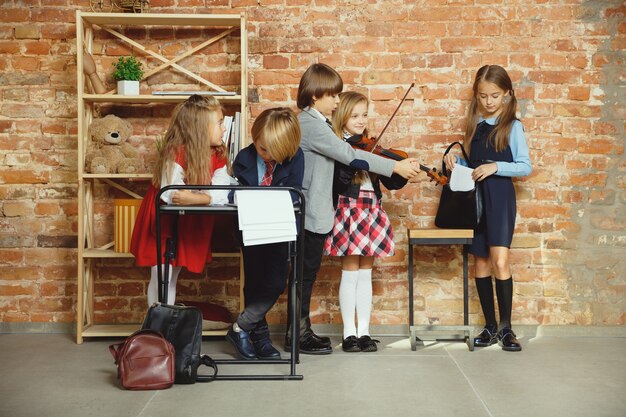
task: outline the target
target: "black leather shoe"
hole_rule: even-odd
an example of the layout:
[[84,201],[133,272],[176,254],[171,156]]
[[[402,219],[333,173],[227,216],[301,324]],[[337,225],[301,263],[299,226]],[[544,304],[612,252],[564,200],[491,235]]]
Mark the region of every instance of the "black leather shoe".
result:
[[306,354],[316,354],[320,355],[325,354],[332,354],[332,348],[329,344],[319,342],[313,333],[307,337],[301,337],[299,344],[299,352]]
[[498,339],[497,338],[497,327],[492,325],[486,325],[478,335],[478,336],[474,338],[474,346],[479,347],[487,347],[497,343]]
[[[309,334],[300,338],[299,345],[299,352],[305,354],[323,355],[332,353],[332,347],[328,345],[318,342],[315,337],[311,337],[309,332]],[[286,338],[285,345],[285,351],[290,353],[291,349],[291,340]]]
[[312,338],[315,339],[318,343],[323,344],[329,346],[331,346],[331,341],[329,337],[320,336],[316,334],[312,331],[308,332],[306,332],[303,336],[307,335]]
[[[331,348],[331,341],[329,337],[317,336],[312,330],[308,330],[303,333],[300,337],[300,341],[310,338],[314,339],[317,343],[321,345],[325,345]],[[285,351],[289,352],[291,345],[291,337],[288,335],[285,339]]]
[[253,341],[253,345],[256,356],[260,359],[281,359],[280,352],[273,346],[269,337],[265,338],[258,339]]
[[342,350],[345,352],[357,352],[361,351],[361,348],[359,344],[359,339],[356,338],[356,336],[348,336],[347,338],[343,339],[342,344]]
[[508,351],[521,351],[522,349],[521,345],[517,339],[515,333],[509,328],[504,328],[499,331],[497,335],[503,350]]
[[235,348],[240,356],[244,359],[249,360],[256,359],[256,353],[253,345],[250,339],[249,333],[241,329],[239,332],[235,332],[231,326],[227,333],[226,338]]
[[367,335],[363,335],[365,336],[361,336],[358,340],[358,344],[362,352],[373,352],[377,351],[377,347],[376,343],[380,343],[380,341],[375,339],[373,339],[369,336]]

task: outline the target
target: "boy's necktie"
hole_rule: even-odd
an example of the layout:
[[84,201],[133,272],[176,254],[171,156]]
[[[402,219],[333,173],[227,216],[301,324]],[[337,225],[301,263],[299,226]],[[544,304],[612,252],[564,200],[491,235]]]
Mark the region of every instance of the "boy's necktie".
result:
[[326,122],[327,124],[331,129],[332,130],[333,130],[333,126],[330,120],[326,118]]
[[275,161],[265,161],[266,169],[266,170],[261,180],[260,185],[261,186],[270,186],[272,181],[273,175],[273,170],[276,163]]

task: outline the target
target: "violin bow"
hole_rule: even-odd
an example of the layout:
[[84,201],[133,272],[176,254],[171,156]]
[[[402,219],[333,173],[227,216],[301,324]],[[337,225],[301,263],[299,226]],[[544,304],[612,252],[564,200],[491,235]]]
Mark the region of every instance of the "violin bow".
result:
[[400,102],[395,110],[382,130],[378,137],[374,143],[370,152],[373,152],[381,138],[393,119],[408,95],[411,89],[414,87],[415,83],[413,82],[409,87]]

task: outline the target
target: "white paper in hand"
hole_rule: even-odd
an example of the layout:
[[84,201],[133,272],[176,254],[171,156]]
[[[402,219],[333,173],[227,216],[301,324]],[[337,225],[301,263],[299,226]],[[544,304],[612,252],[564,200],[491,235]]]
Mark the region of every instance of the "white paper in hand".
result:
[[473,169],[464,166],[457,163],[454,167],[451,174],[450,183],[450,189],[453,191],[469,191],[475,188],[475,183],[472,176]]

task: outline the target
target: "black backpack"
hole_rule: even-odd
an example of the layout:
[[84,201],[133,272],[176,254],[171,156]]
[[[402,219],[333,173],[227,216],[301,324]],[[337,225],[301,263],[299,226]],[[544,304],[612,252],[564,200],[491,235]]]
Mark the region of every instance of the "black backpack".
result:
[[[196,382],[209,382],[215,379],[217,372],[217,364],[207,355],[201,355],[202,331],[202,316],[199,308],[179,305],[170,305],[155,303],[150,307],[142,325],[142,329],[149,329],[161,332],[166,339],[173,345],[175,352],[175,384],[192,384]],[[198,375],[198,369],[201,364],[213,368],[213,375]]]

